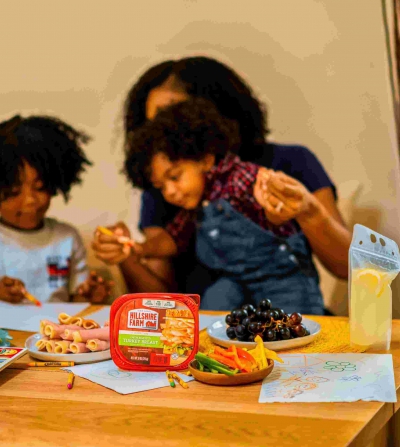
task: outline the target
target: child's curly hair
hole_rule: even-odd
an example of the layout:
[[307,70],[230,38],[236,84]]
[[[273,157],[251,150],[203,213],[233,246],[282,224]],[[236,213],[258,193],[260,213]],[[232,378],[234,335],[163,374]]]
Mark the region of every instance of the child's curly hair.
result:
[[12,188],[20,184],[20,173],[24,163],[27,163],[36,170],[47,191],[53,196],[59,193],[63,194],[65,201],[69,200],[69,193],[72,185],[81,183],[80,175],[85,169],[85,165],[93,164],[86,158],[82,145],[87,143],[90,139],[86,134],[75,129],[57,118],[45,116],[32,116],[25,118],[17,115],[7,121],[0,123],[0,201],[5,200],[10,194]]
[[240,143],[239,133],[236,123],[223,117],[211,102],[200,98],[193,98],[186,101],[172,105],[159,112],[153,121],[148,121],[132,134],[127,141],[126,153],[127,153],[123,171],[132,184],[137,187],[146,189],[152,186],[150,180],[150,166],[153,156],[159,153],[164,153],[172,162],[183,159],[190,160],[200,160],[207,154],[214,154],[217,162],[226,156],[228,152],[237,153]]

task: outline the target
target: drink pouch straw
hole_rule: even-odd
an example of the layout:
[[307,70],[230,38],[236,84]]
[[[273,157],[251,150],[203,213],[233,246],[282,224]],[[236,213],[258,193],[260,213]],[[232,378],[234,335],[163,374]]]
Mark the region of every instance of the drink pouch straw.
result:
[[392,291],[390,286],[400,269],[400,257],[398,245],[392,240],[362,225],[356,224],[354,228],[352,241],[349,252],[349,300],[350,322],[350,341],[352,345],[364,350],[371,349],[386,350],[390,349],[392,318]]

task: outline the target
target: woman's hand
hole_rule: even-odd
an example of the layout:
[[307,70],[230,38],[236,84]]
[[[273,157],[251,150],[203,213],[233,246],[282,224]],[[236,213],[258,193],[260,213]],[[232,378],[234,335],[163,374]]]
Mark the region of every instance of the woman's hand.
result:
[[15,304],[21,302],[24,298],[26,292],[25,285],[23,282],[17,279],[5,276],[0,279],[0,300]]
[[105,302],[109,298],[112,288],[114,285],[114,281],[106,281],[94,271],[92,271],[88,279],[79,286],[77,290],[77,297],[74,297],[74,301],[82,297],[87,300],[94,304],[100,304]]
[[112,265],[119,264],[126,260],[132,253],[131,245],[125,242],[130,240],[130,232],[126,225],[122,222],[119,222],[113,226],[107,228],[112,231],[115,235],[107,235],[102,233],[98,230],[95,231],[94,238],[91,245],[97,259],[99,259],[107,264]]
[[348,278],[348,252],[351,241],[351,235],[344,222],[337,207],[334,195],[331,187],[324,187],[312,193],[299,181],[281,172],[276,172],[260,168],[254,189],[254,195],[258,203],[264,208],[267,219],[275,225],[280,225],[292,219],[296,220],[309,242],[313,251],[328,270],[339,278]]
[[308,214],[311,214],[316,204],[317,199],[307,189],[302,183],[291,177],[281,172],[277,172],[263,168],[260,168],[254,189],[254,195],[258,203],[264,208],[267,219],[276,226],[293,219],[300,219]]

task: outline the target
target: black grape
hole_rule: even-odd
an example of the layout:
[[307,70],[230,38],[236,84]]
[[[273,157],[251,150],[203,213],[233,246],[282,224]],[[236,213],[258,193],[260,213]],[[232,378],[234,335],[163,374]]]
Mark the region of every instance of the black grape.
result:
[[295,333],[297,336],[298,337],[302,337],[306,335],[306,328],[301,324],[300,324],[293,327],[292,328]]
[[283,340],[287,340],[291,338],[291,333],[289,328],[282,327],[279,332],[282,339]]
[[239,309],[236,314],[236,318],[239,322],[243,322],[241,321],[249,316],[248,315],[247,311],[243,309]]
[[256,322],[251,322],[248,327],[248,331],[254,334],[257,334],[258,332],[258,323]]
[[232,316],[235,321],[237,318],[237,314],[240,309],[235,309],[231,311]]
[[256,311],[255,307],[251,304],[246,304],[242,306],[242,309],[246,310],[249,316],[254,315]]
[[240,325],[237,325],[235,329],[236,335],[238,338],[241,337],[246,336],[248,335],[248,331],[246,329],[243,325],[239,324]]
[[271,309],[271,301],[267,299],[262,299],[259,304],[259,308],[264,311],[266,311]]
[[236,337],[236,332],[234,327],[228,327],[226,331],[226,333],[229,339],[235,339]]
[[302,321],[302,315],[299,313],[292,313],[289,318],[289,322],[291,326],[295,326],[299,325]]
[[247,330],[249,325],[252,321],[250,317],[249,317],[247,317],[243,319],[241,324],[242,324]]
[[237,324],[237,321],[233,318],[232,314],[228,314],[225,319],[226,324],[230,325],[228,326],[233,326]]
[[260,309],[258,309],[255,314],[255,317],[256,321],[264,321],[263,316],[263,311]]

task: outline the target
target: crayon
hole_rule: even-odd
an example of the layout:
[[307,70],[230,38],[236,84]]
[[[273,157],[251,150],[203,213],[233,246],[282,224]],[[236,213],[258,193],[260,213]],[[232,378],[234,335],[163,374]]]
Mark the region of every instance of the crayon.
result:
[[114,233],[112,231],[105,227],[101,226],[100,226],[96,229],[102,233],[106,235],[113,236],[114,236]]
[[[118,237],[118,241],[119,243],[131,245],[133,247],[135,244],[135,242],[127,237],[123,236]],[[97,230],[106,235],[112,236],[116,236],[114,235],[116,234],[107,228],[102,226],[98,226],[97,229]]]
[[181,379],[176,373],[171,373],[171,377],[176,380],[179,384],[180,385],[185,389],[189,388],[188,384]]
[[75,377],[73,373],[69,373],[68,376],[67,388],[70,389],[72,389],[74,381],[74,377]]
[[169,371],[166,371],[166,375],[168,380],[171,387],[173,388],[175,387],[175,383],[171,376]]
[[73,366],[76,364],[73,362],[30,362],[32,363],[28,363],[27,366],[32,367],[56,367],[58,366],[62,367]]
[[27,292],[25,292],[24,297],[26,298],[37,306],[40,307],[42,306],[41,302],[35,297],[31,294]]

